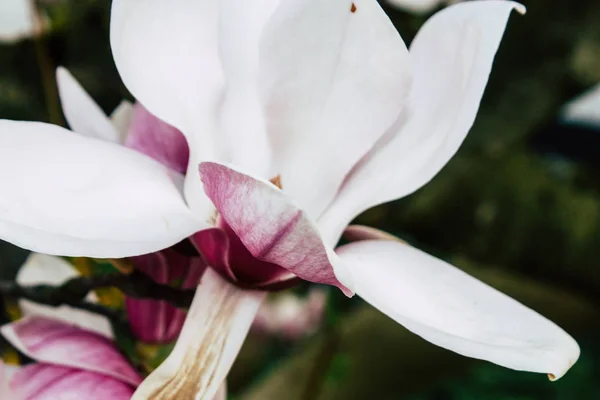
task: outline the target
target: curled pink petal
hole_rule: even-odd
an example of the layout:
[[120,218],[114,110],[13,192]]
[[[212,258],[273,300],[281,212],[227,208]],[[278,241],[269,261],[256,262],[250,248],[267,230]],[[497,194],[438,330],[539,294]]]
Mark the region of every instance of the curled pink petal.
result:
[[40,362],[89,371],[117,379],[134,386],[140,383],[141,379],[139,375],[109,339],[98,334],[75,327],[59,321],[40,317],[28,317],[16,322],[4,325],[0,330],[4,337],[15,347],[30,358]]
[[185,173],[186,171],[189,159],[189,148],[185,138],[179,130],[157,118],[147,110],[139,103],[135,103],[133,110],[133,115],[128,134],[125,141],[126,146],[149,156],[177,172]]
[[333,265],[317,229],[304,212],[289,201],[282,191],[271,184],[251,177],[220,164],[211,162],[200,163],[199,170],[206,194],[211,199],[224,221],[232,230],[252,256],[262,261],[274,264],[286,269],[301,278],[309,281],[337,286],[347,294],[351,294],[350,290],[339,281],[335,274]]
[[88,400],[129,400],[134,392],[134,387],[118,379],[89,371],[47,364],[34,364],[23,368],[15,373],[10,383],[12,394],[11,400],[83,399]]
[[[180,333],[186,316],[186,312],[164,301],[141,299],[126,297],[125,305],[130,326],[136,337],[145,343],[168,343],[174,341]],[[197,286],[206,267],[201,257],[188,257],[168,249],[163,251],[131,258],[135,267],[149,276],[159,283],[175,285],[184,289],[189,289]]]

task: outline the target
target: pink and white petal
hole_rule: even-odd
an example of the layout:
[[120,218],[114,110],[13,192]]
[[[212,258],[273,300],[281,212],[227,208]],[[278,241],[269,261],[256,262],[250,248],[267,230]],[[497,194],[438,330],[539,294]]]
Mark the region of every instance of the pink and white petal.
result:
[[189,156],[189,148],[185,138],[181,132],[176,128],[162,121],[153,115],[138,102],[133,107],[133,112],[131,121],[125,143],[126,146],[150,157],[177,172],[185,174],[188,166]]
[[[19,270],[15,281],[21,285],[37,285],[41,284],[56,285],[61,285],[69,279],[79,276],[79,272],[69,263],[61,258],[33,252],[27,259],[25,263]],[[32,302],[28,300],[19,300],[19,306],[24,316],[38,316],[55,319],[74,324],[82,328],[102,335],[109,338],[113,337],[112,328],[110,322],[106,317],[83,310],[76,309],[68,306],[53,307]],[[86,298],[90,302],[98,302],[97,296],[91,291]]]
[[489,361],[508,368],[549,374],[551,379],[559,379],[579,358],[579,348],[574,339],[552,322],[507,296],[448,264],[408,245],[393,241],[361,241],[342,246],[337,250],[340,257],[352,274],[357,294],[384,313],[414,333],[437,345],[466,356]]
[[347,178],[339,194],[322,217],[319,222],[329,243],[335,243],[345,226],[359,213],[375,205],[405,196],[413,192],[431,180],[456,152],[474,122],[493,62],[510,13],[514,9],[523,12],[524,8],[518,3],[506,1],[487,0],[465,2],[446,8],[429,19],[419,31],[410,48],[410,54],[414,72],[414,82],[407,106],[399,119]]
[[14,395],[11,399],[28,400],[69,399],[104,400],[108,399],[115,400],[129,400],[134,391],[133,386],[108,376],[88,371],[47,364],[33,364],[20,369],[15,375],[11,382],[11,388]]
[[198,288],[179,339],[168,358],[144,380],[135,393],[131,400],[139,400],[151,398],[193,398],[197,400],[212,400],[219,390],[245,338],[257,311],[265,295],[264,292],[243,290],[225,280],[215,271],[207,269]]
[[45,254],[110,258],[117,258],[153,252],[173,245],[204,226],[187,207],[177,185],[177,179],[165,167],[145,156],[119,145],[87,138],[56,126],[42,123],[0,120],[0,184],[4,191],[0,199],[0,238],[22,247]]
[[14,396],[11,392],[9,384],[10,380],[10,377],[7,370],[7,366],[0,359],[0,400],[16,400]]
[[119,143],[121,138],[118,131],[113,125],[102,109],[98,105],[77,81],[69,71],[63,67],[58,67],[56,71],[57,84],[63,111],[70,128],[77,133],[94,138],[104,140],[115,143]]
[[377,2],[370,0],[293,0],[282,3],[268,23],[261,38],[260,57],[260,81],[269,137],[273,144],[275,173],[281,175],[284,190],[313,218],[317,218],[333,198],[346,175],[357,161],[371,148],[398,116],[408,94],[411,83],[410,64],[405,44],[392,24]]
[[128,132],[131,121],[133,117],[133,104],[127,100],[123,100],[113,111],[109,117],[112,124],[119,134],[120,138],[119,142],[124,143]]
[[14,347],[27,356],[39,362],[88,371],[114,378],[134,386],[140,383],[141,379],[139,375],[110,340],[105,337],[60,321],[39,317],[27,317],[16,322],[7,324],[0,328],[1,333]]
[[372,227],[360,225],[350,225],[345,229],[343,233],[343,237],[350,242],[366,240],[386,240],[403,241],[395,236],[389,233]]
[[336,255],[328,252],[315,225],[307,216],[305,212],[292,203],[282,191],[269,182],[259,180],[220,164],[204,162],[200,164],[200,174],[206,193],[215,205],[226,224],[230,226],[246,248],[256,258],[283,267],[297,276],[308,281],[333,285],[338,287],[349,295],[353,292],[346,287],[347,282],[340,282],[343,271],[338,268]]
[[268,176],[272,173],[269,169],[271,155],[270,146],[265,130],[265,123],[259,97],[258,83],[259,67],[259,40],[266,22],[280,2],[280,0],[257,0],[249,2],[241,2],[237,0],[221,0],[219,35],[219,45],[220,55],[227,82],[226,90],[221,107],[220,119],[223,130],[222,134],[226,136],[230,162],[259,176]]

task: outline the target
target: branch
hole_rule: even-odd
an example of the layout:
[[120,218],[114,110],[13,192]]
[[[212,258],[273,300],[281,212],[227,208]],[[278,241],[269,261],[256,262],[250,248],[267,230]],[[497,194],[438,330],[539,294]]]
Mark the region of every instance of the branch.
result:
[[13,281],[0,281],[0,294],[9,297],[26,299],[38,303],[56,307],[63,305],[68,305],[115,318],[115,312],[106,315],[110,312],[105,307],[85,301],[85,298],[90,291],[101,288],[115,287],[121,290],[125,295],[136,298],[166,301],[180,308],[186,308],[191,304],[195,291],[194,289],[181,290],[167,285],[159,284],[146,275],[138,271],[134,271],[130,274],[113,274],[72,278],[59,286],[43,285],[21,286]]

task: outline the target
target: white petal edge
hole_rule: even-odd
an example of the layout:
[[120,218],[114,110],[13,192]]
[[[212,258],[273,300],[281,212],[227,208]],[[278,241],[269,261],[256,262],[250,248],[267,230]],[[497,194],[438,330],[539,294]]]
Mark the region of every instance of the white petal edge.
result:
[[221,387],[241,347],[266,292],[243,290],[226,281],[213,270],[209,268],[205,273],[195,295],[183,328],[175,347],[167,359],[141,383],[131,400],[143,400],[151,398],[187,398],[192,395],[195,400],[208,400],[213,399]]
[[102,258],[117,258],[149,253],[171,246],[204,227],[186,205],[177,186],[178,177],[173,175],[164,167],[150,158],[122,146],[84,137],[50,124],[0,120],[0,184],[3,188],[3,194],[0,198],[0,238],[32,251],[54,255],[82,256]]
[[[75,278],[81,274],[68,262],[58,257],[37,253],[31,253],[17,274],[16,281],[21,286],[37,285],[44,284],[58,286],[70,279]],[[28,300],[20,300],[19,305],[24,317],[31,316],[42,316],[53,319],[58,319],[112,339],[113,334],[110,322],[106,317],[96,314],[67,306],[53,307],[36,303]],[[97,296],[91,291],[85,299],[91,302],[98,302]]]
[[133,104],[127,100],[123,100],[113,111],[109,117],[112,124],[119,134],[119,143],[124,143],[133,117]]
[[469,357],[486,360],[511,369],[549,374],[550,379],[559,379],[577,361],[580,351],[574,339],[554,323],[502,293],[441,260],[400,242],[375,240],[355,242],[338,248],[338,254],[353,276],[356,293],[372,305],[414,333],[439,346]]
[[408,195],[429,182],[455,154],[474,122],[496,53],[512,10],[525,11],[523,6],[515,2],[498,0],[485,0],[460,3],[446,8],[433,16],[425,23],[411,44],[409,52],[414,74],[413,87],[401,116],[369,153],[355,167],[346,180],[338,195],[318,222],[330,244],[337,242],[344,227],[357,215],[370,207]]
[[59,94],[64,115],[71,129],[77,133],[94,138],[116,143],[120,142],[120,135],[101,108],[96,103],[67,69],[63,67],[58,67],[56,71],[56,76]]
[[387,2],[394,7],[413,13],[418,14],[425,14],[432,11],[447,1],[448,0],[387,0]]

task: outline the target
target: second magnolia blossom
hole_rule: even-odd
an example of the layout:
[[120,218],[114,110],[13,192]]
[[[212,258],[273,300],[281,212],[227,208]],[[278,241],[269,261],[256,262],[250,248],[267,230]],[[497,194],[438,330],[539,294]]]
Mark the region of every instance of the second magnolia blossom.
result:
[[[5,339],[11,343],[16,349],[35,361],[35,363],[19,367],[3,365],[0,360],[0,400],[84,399],[89,400],[129,400],[142,380],[140,375],[109,338],[90,330],[80,328],[59,320],[46,317],[32,316],[3,326],[0,330]],[[213,400],[226,400],[226,391],[223,385]]]
[[[372,206],[408,195],[429,181],[456,152],[473,123],[510,12],[521,5],[506,1],[472,1],[448,7],[426,22],[408,49],[377,2],[369,0],[306,0],[245,2],[206,0],[195,2],[113,0],[111,20],[111,44],[117,67],[130,92],[153,114],[183,132],[190,152],[185,176],[175,168],[167,168],[147,149],[141,150],[155,160],[119,144],[78,136],[64,129],[41,123],[0,121],[0,181],[8,194],[0,198],[0,236],[18,245],[45,253],[99,257],[128,257],[161,250],[188,237],[211,267],[205,272],[180,337],[171,355],[137,391],[134,398],[181,394],[184,389],[202,399],[211,398],[228,371],[267,289],[286,287],[300,279],[337,286],[349,296],[354,292],[401,324],[431,342],[468,356],[484,359],[511,368],[562,376],[579,357],[578,344],[563,330],[531,310],[438,259],[377,232],[360,233],[363,240],[333,250],[344,229],[355,216]],[[72,129],[115,132],[97,106],[87,99],[64,106]],[[140,135],[168,155],[178,154],[178,137],[149,130]]]

